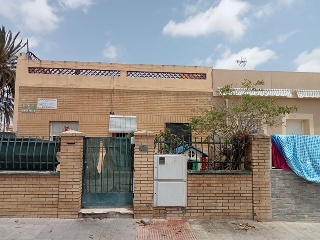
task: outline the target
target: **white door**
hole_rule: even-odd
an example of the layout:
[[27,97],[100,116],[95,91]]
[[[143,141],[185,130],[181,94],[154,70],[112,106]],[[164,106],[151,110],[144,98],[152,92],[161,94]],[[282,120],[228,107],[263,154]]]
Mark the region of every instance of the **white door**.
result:
[[304,127],[303,120],[295,119],[287,119],[286,122],[286,134],[289,135],[304,135]]

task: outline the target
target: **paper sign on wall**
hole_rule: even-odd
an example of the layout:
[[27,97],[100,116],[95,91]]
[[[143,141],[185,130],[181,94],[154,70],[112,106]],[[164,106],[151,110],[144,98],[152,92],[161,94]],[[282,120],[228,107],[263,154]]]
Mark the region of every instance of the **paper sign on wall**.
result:
[[38,98],[37,107],[37,108],[42,109],[57,109],[57,99],[40,98]]

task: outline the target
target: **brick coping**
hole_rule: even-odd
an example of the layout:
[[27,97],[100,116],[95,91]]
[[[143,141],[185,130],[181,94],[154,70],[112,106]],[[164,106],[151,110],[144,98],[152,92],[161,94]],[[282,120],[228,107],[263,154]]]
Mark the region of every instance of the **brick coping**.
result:
[[203,171],[196,171],[188,170],[188,172],[187,173],[191,175],[197,174],[200,175],[204,175],[208,174],[215,175],[215,174],[220,175],[225,175],[223,174],[232,175],[248,175],[252,174],[252,171],[246,170],[221,170]]

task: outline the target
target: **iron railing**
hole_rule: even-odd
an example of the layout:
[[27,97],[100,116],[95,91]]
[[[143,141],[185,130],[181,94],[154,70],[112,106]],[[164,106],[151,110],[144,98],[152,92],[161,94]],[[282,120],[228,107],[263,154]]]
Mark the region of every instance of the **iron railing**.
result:
[[45,140],[38,138],[19,138],[12,134],[0,134],[0,170],[13,170],[36,171],[54,171],[58,163],[56,156],[59,149],[60,143],[59,141],[51,141]]
[[27,59],[32,60],[36,60],[40,61],[40,59],[33,53],[29,51],[25,54],[27,55]]
[[155,154],[186,154],[188,159],[188,170],[199,171],[231,170],[247,170],[247,163],[249,163],[247,151],[247,147],[248,143],[246,139],[239,139],[225,140],[221,139],[213,141],[207,141],[202,138],[195,138],[190,141],[181,140],[181,139],[173,141],[167,141],[155,140]]

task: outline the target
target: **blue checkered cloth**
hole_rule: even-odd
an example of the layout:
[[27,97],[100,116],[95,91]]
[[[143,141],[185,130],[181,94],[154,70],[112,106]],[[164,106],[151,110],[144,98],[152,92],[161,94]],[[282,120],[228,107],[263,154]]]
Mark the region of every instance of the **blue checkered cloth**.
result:
[[271,135],[271,139],[291,169],[299,176],[309,181],[314,182],[320,183],[320,136],[298,135]]

